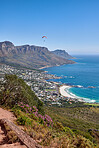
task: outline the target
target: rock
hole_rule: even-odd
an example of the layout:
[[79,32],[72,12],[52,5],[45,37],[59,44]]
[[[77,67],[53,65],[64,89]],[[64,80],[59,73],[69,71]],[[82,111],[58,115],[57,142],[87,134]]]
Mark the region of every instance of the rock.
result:
[[38,143],[34,140],[22,130],[12,122],[6,119],[0,119],[0,125],[3,130],[5,130],[4,132],[7,134],[7,131],[5,129],[5,126],[8,126],[12,132],[13,130],[14,132],[18,138],[26,147],[31,148],[40,148],[42,147],[38,144],[36,144]]

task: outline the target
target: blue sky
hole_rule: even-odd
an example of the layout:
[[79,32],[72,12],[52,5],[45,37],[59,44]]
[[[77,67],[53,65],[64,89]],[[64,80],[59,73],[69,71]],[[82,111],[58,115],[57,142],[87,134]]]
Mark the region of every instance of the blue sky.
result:
[[[36,45],[45,46],[49,48],[49,50],[61,49],[65,50],[71,54],[99,54],[99,0],[0,0],[0,41],[8,40],[12,42],[16,45],[31,44]],[[42,37],[44,34],[48,37],[45,42],[43,42]]]

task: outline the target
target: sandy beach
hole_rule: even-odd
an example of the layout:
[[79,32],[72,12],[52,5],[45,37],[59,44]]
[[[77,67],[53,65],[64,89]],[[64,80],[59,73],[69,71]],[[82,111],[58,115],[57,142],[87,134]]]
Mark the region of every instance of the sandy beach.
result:
[[48,68],[52,66],[45,66],[38,69],[40,69],[41,70],[45,68]]
[[59,90],[61,95],[65,97],[74,98],[75,98],[75,97],[69,94],[66,90],[70,89],[72,87],[65,85],[61,85],[63,86],[60,86]]
[[96,100],[91,100],[87,98],[82,98],[77,96],[73,94],[72,95],[68,93],[70,88],[71,88],[71,86],[63,85],[61,86],[60,86],[59,90],[61,95],[65,97],[71,98],[75,98],[82,102],[87,102],[94,103],[95,101]]

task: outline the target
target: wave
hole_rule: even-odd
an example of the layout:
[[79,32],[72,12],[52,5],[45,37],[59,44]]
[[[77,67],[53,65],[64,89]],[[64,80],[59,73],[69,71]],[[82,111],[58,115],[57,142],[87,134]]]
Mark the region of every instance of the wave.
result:
[[83,88],[83,86],[81,85],[76,85],[78,86],[76,87]]
[[61,77],[66,78],[71,78],[72,79],[76,77],[72,76],[65,76],[61,75]]
[[78,96],[71,92],[70,91],[71,88],[66,88],[65,90],[71,97],[76,98],[80,101],[82,101],[90,103],[95,103],[97,101],[95,100],[91,100],[90,98],[86,98]]

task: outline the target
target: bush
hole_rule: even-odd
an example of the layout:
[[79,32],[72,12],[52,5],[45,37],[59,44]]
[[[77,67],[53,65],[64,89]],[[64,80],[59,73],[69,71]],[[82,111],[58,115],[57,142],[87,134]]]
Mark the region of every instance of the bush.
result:
[[17,104],[19,103],[17,102],[24,102],[25,104],[29,104],[31,106],[35,105],[42,114],[44,114],[43,103],[43,102],[38,99],[38,98],[28,85],[23,81],[25,80],[20,79],[15,75],[5,75],[4,83],[3,84],[2,91],[0,93],[0,104],[2,105],[9,106],[11,108],[15,106]]
[[73,138],[74,134],[73,131],[68,127],[64,127],[63,131],[67,134],[71,135]]
[[17,121],[19,125],[25,125],[27,118],[28,117],[22,116],[21,116],[17,118]]

